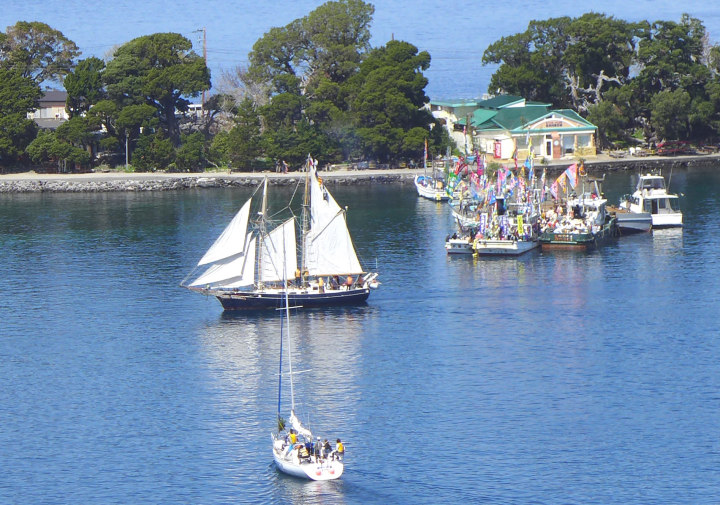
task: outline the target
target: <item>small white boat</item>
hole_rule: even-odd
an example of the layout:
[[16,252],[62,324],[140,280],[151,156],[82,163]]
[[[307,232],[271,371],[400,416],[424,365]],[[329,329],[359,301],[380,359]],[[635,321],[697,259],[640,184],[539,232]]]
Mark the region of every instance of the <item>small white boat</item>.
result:
[[622,234],[641,233],[650,231],[652,227],[652,217],[650,213],[644,212],[632,212],[626,208],[607,207],[609,211],[615,214],[620,232]]
[[646,174],[640,176],[635,190],[632,195],[625,197],[619,206],[637,214],[650,214],[653,229],[662,228],[683,227],[683,218],[682,213],[679,209],[679,199],[677,195],[668,193],[663,176],[659,175]]
[[450,195],[447,192],[443,181],[429,176],[421,175],[417,175],[414,180],[415,185],[419,196],[435,201],[447,201]]
[[[319,481],[337,479],[343,474],[344,466],[342,459],[344,455],[344,448],[339,454],[340,446],[336,446],[336,450],[332,450],[327,439],[323,443],[319,436],[314,443],[312,432],[302,424],[295,414],[294,385],[292,366],[292,339],[290,333],[290,312],[288,291],[285,291],[285,325],[288,341],[284,343],[283,327],[281,323],[278,399],[277,431],[271,433],[273,458],[278,469],[282,472],[296,477]],[[285,420],[280,416],[281,406],[283,351],[283,343],[286,345],[289,368],[291,408],[287,427]],[[340,439],[336,440],[340,445]]]
[[473,247],[473,243],[472,239],[468,236],[462,237],[457,237],[457,234],[447,238],[445,243],[445,247],[448,254],[470,254],[470,255],[474,253]]
[[524,240],[502,239],[479,239],[474,242],[474,250],[478,255],[497,256],[517,256],[539,247],[540,243],[535,237],[534,239]]

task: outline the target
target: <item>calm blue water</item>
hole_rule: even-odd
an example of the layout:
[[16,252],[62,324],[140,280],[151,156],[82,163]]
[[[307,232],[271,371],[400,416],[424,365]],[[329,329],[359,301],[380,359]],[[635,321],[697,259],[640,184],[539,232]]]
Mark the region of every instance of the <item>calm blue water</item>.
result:
[[[275,423],[279,317],[275,314],[223,314],[219,303],[176,286],[249,194],[246,189],[151,193],[0,195],[0,337],[0,504],[282,503],[408,504],[427,503],[554,504],[562,503],[649,504],[720,502],[720,346],[717,327],[720,266],[716,216],[720,214],[720,172],[709,170],[674,171],[671,188],[684,195],[685,229],[628,237],[591,254],[532,253],[519,259],[476,260],[446,257],[442,241],[453,225],[447,207],[419,199],[409,185],[335,188],[336,199],[350,207],[349,223],[363,261],[380,265],[382,285],[362,307],[301,312],[294,317],[296,368],[313,370],[300,376],[296,396],[318,432],[347,441],[346,472],[340,481],[311,484],[278,474],[272,463],[269,434]],[[610,175],[605,188],[611,200],[630,190],[632,173]]]
[[[525,31],[529,21],[564,16],[579,16],[589,11],[602,12],[628,21],[655,20],[679,21],[682,14],[687,13],[702,20],[712,43],[720,43],[720,11],[714,2],[695,0],[680,2],[669,0],[608,0],[601,3],[569,0],[553,0],[552,5],[540,0],[524,0],[490,3],[473,0],[455,0],[451,2],[420,2],[409,0],[374,1],[375,13],[371,28],[373,45],[380,47],[392,38],[408,41],[431,54],[432,64],[426,75],[430,80],[426,93],[432,98],[476,98],[486,92],[495,66],[484,67],[481,63],[482,54],[489,45],[502,37]],[[272,27],[283,26],[306,15],[325,1],[321,0],[276,0],[269,2],[242,0],[229,3],[222,0],[184,0],[164,1],[126,0],[111,2],[89,2],[85,0],[4,0],[0,12],[0,31],[20,20],[45,22],[77,43],[85,56],[105,57],[116,47],[136,37],[159,32],[179,32],[194,42],[197,52],[202,55],[202,35],[198,30],[206,27],[208,63],[213,75],[213,84],[217,88],[222,73],[247,64],[247,56],[255,42]]]

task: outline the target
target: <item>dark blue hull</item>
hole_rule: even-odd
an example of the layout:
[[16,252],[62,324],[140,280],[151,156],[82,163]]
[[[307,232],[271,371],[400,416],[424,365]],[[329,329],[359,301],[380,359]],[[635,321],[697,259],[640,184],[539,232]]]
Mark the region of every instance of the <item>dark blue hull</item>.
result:
[[[323,293],[314,292],[306,293],[290,293],[288,297],[290,306],[300,306],[304,308],[330,306],[352,305],[365,302],[369,296],[370,288],[361,288],[345,291],[335,291]],[[216,295],[225,310],[245,310],[274,309],[285,306],[285,293],[279,292],[272,293],[233,293]]]

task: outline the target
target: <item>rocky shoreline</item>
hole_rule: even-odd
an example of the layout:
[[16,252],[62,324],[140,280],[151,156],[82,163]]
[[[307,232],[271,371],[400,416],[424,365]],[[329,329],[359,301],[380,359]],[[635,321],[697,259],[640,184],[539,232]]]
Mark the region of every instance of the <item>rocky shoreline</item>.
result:
[[[192,174],[142,173],[38,174],[31,173],[0,175],[0,193],[27,193],[60,192],[70,193],[107,192],[171,191],[204,188],[255,187],[266,175],[272,185],[294,185],[304,174],[295,172],[288,174],[266,173],[204,173]],[[699,156],[628,158],[614,159],[604,155],[585,163],[588,173],[598,176],[604,173],[620,171],[645,171],[717,167],[720,163],[720,155],[697,155]],[[369,184],[412,184],[415,175],[423,173],[423,169],[390,169],[386,170],[367,170],[323,172],[319,174],[327,184],[340,185]],[[563,160],[547,165],[548,174],[558,173],[566,168],[573,160]]]
[[[267,175],[270,183],[274,185],[294,185],[304,176],[301,174],[244,174],[240,175],[230,174],[221,175],[193,174],[172,175],[166,174],[155,176],[144,174],[129,174],[125,176],[105,176],[105,174],[74,174],[76,175],[27,177],[6,179],[0,177],[0,193],[26,193],[59,192],[74,193],[109,192],[172,191],[205,188],[249,187],[256,186]],[[319,173],[326,183],[336,185],[413,183],[415,172],[403,173],[389,171],[385,174],[346,173],[342,174],[328,173]]]

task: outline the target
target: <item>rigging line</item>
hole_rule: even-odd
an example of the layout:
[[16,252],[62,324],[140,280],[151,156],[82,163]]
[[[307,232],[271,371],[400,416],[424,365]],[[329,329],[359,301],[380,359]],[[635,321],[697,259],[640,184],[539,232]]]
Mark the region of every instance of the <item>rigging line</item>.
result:
[[338,216],[345,214],[345,210],[341,208],[327,223],[317,234],[312,234],[314,235],[313,239],[320,236],[334,221]]

